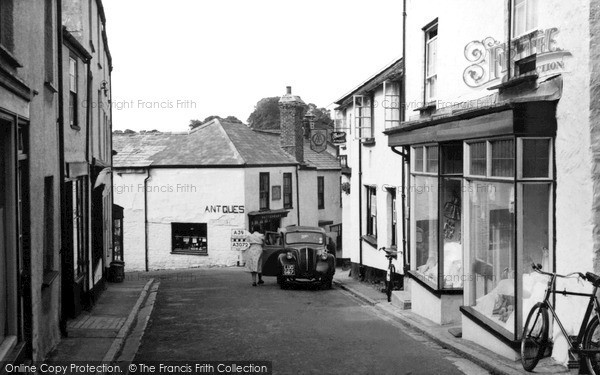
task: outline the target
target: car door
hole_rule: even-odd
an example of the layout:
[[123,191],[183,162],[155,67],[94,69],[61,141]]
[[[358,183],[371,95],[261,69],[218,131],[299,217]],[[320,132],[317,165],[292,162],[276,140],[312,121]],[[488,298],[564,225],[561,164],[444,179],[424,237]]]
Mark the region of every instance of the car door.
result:
[[266,231],[265,236],[265,243],[263,247],[262,264],[262,272],[264,276],[277,276],[279,272],[279,266],[277,260],[278,255],[282,251],[283,247],[281,243],[281,236],[279,233]]

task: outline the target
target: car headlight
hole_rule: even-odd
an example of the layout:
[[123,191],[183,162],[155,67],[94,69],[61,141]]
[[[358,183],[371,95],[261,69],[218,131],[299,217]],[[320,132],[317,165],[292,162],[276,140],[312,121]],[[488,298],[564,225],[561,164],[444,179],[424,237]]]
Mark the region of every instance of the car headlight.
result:
[[293,260],[293,256],[292,252],[287,252],[286,257],[286,258],[291,260],[292,258]]

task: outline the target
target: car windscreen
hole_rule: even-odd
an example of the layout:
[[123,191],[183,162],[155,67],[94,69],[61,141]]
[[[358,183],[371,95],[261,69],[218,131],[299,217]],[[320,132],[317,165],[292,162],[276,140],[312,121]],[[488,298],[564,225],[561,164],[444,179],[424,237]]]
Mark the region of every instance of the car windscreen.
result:
[[323,234],[314,232],[296,232],[292,233],[286,233],[286,244],[308,243],[312,243],[322,245],[324,245]]

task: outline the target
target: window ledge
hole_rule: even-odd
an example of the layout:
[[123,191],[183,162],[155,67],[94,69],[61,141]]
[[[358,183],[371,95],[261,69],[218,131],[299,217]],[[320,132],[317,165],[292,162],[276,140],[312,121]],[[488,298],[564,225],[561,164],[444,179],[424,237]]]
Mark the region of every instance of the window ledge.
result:
[[376,249],[377,247],[377,238],[371,235],[364,235],[360,238],[366,242],[372,246],[374,246]]
[[422,106],[414,109],[413,111],[425,112],[426,111],[432,111],[436,109],[436,101],[431,101],[426,103]]
[[499,326],[494,327],[493,323],[489,323],[489,319],[484,315],[472,307],[470,306],[461,306],[460,309],[461,313],[488,332],[497,338],[501,341],[510,346],[514,349],[518,349],[520,346],[520,340],[514,340],[515,335],[509,331]]
[[44,84],[44,85],[47,89],[53,93],[58,93],[58,91],[56,87],[54,86],[53,82],[47,81]]
[[364,146],[374,146],[376,143],[374,138],[366,138],[361,141]]
[[204,256],[208,256],[208,253],[206,252],[202,252],[190,250],[173,250],[172,249],[171,254],[180,255],[189,255]]
[[48,270],[44,270],[44,272],[42,282],[42,289],[49,288],[58,277],[59,276],[59,272],[58,271]]
[[0,45],[0,58],[4,59],[12,68],[19,68],[24,67],[9,50],[1,44]]
[[538,73],[534,73],[532,74],[528,74],[513,78],[501,83],[487,88],[487,90],[491,90],[500,89],[500,90],[510,88],[521,84],[527,82],[532,82],[538,79]]
[[443,295],[463,295],[463,288],[457,289],[459,288],[453,289],[441,289],[432,283],[427,281],[426,276],[414,270],[410,270],[405,273],[413,280],[414,280],[434,295],[439,298]]

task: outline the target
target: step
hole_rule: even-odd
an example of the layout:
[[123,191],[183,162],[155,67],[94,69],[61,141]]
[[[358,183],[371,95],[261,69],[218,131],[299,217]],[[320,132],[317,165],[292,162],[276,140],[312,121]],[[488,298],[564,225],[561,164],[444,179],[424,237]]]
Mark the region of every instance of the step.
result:
[[391,304],[402,310],[410,310],[411,308],[411,299],[410,292],[406,291],[393,291],[392,294],[392,299]]

